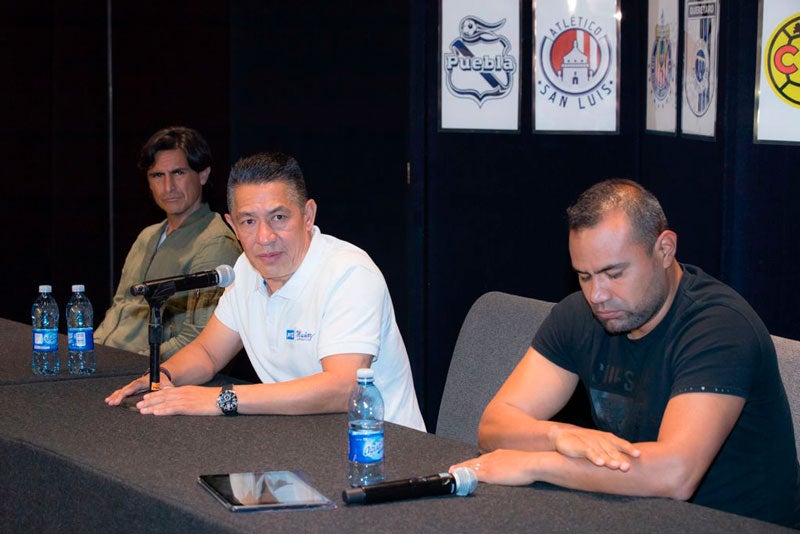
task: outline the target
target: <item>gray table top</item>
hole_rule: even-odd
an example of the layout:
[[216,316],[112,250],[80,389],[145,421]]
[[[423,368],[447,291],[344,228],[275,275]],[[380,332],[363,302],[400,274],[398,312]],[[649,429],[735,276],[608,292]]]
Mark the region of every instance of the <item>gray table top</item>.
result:
[[[24,383],[0,388],[0,469],[5,475],[0,483],[0,517],[12,518],[11,529],[52,531],[133,530],[219,532],[312,531],[459,531],[482,532],[511,531],[654,531],[755,532],[780,531],[781,527],[682,502],[665,499],[632,498],[565,490],[550,486],[506,487],[481,484],[470,497],[447,496],[364,506],[346,506],[340,498],[346,483],[347,418],[342,414],[308,416],[154,417],[103,404],[104,396],[125,383],[128,378],[108,376],[91,379]],[[198,475],[272,469],[303,471],[314,486],[337,504],[334,510],[234,513],[227,511],[197,484]],[[437,473],[479,452],[472,446],[392,424],[386,424],[386,468],[388,480]]]

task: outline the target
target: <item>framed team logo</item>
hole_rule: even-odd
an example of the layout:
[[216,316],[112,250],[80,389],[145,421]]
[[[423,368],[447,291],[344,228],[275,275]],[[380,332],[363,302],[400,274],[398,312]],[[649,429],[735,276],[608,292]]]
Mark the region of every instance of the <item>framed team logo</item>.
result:
[[754,141],[762,143],[800,143],[800,60],[800,0],[762,0],[759,6],[759,43],[757,57],[756,101],[754,123]]
[[617,0],[535,0],[533,13],[534,43],[533,116],[534,132],[571,132],[618,133],[619,103],[618,93],[619,77],[619,12]]
[[679,5],[677,0],[649,0],[648,13],[647,83],[646,118],[646,129],[651,132],[676,133],[677,98],[676,77],[677,66]]
[[481,0],[441,0],[439,105],[440,109],[440,130],[462,130],[519,131],[519,113],[520,5],[519,0],[495,0],[488,2]]
[[715,134],[717,104],[718,68],[719,0],[686,0],[684,15],[684,61],[681,124],[682,133],[696,136],[713,138]]

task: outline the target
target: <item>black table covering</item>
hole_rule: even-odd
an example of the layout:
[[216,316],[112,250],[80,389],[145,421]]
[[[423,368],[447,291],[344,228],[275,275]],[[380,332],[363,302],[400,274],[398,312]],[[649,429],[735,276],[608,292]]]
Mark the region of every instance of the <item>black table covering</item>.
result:
[[[365,506],[344,504],[340,497],[346,483],[347,417],[343,414],[305,416],[167,417],[144,416],[124,408],[106,406],[103,398],[132,378],[126,375],[12,383],[4,370],[0,390],[0,532],[273,532],[304,531],[337,532],[540,532],[563,531],[590,532],[776,532],[789,529],[688,503],[656,498],[633,498],[567,490],[540,484],[524,487],[481,485],[468,497],[445,496]],[[334,510],[231,513],[196,483],[198,475],[255,470],[292,470],[304,472],[311,484],[337,504]],[[386,424],[386,470],[388,480],[445,472],[450,465],[478,454],[472,446],[393,424]],[[4,360],[25,360],[29,352],[12,353],[5,349]],[[123,373],[125,364],[107,371]],[[215,383],[228,380],[220,375]]]

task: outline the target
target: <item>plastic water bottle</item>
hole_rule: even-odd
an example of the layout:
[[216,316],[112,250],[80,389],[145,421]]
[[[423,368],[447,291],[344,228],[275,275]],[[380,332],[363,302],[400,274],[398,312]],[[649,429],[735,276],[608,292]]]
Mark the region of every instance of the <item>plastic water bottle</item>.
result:
[[349,459],[348,482],[350,486],[369,485],[383,481],[385,477],[384,470],[384,433],[383,429],[384,403],[380,392],[374,383],[374,371],[369,368],[357,369],[357,385],[350,398],[348,414],[349,418]]
[[66,311],[66,319],[67,323],[69,356],[68,357],[68,369],[70,374],[77,375],[93,374],[96,370],[96,361],[93,342],[93,308],[86,294],[84,285],[78,284],[72,286],[72,294],[67,304]]
[[33,345],[31,366],[34,374],[43,376],[59,374],[60,370],[60,362],[58,350],[58,335],[59,313],[58,305],[52,295],[52,287],[48,285],[40,285],[38,296],[33,304],[31,312],[32,326],[32,337]]

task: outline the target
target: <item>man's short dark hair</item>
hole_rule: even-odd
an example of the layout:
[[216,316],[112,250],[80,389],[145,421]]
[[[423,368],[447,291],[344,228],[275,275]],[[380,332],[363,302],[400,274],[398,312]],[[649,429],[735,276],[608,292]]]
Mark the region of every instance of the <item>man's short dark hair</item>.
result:
[[263,184],[275,181],[284,182],[290,187],[293,200],[303,209],[308,199],[308,195],[305,180],[301,169],[297,161],[292,157],[284,153],[260,153],[247,157],[238,160],[232,168],[229,177],[227,190],[228,212],[233,213],[234,190],[238,185],[247,184]]
[[668,228],[668,221],[659,202],[654,195],[639,184],[630,180],[616,178],[599,182],[582,193],[575,204],[567,209],[568,222],[570,231],[591,228],[598,224],[607,213],[616,210],[624,212],[629,219],[636,241],[643,245],[649,254],[659,235]]
[[187,161],[191,169],[198,173],[211,166],[213,162],[210,149],[204,138],[196,130],[182,126],[171,126],[160,130],[151,136],[141,149],[138,165],[139,169],[146,172],[154,163],[157,151],[179,149],[186,155]]

